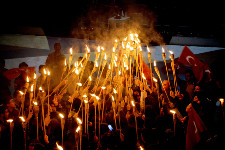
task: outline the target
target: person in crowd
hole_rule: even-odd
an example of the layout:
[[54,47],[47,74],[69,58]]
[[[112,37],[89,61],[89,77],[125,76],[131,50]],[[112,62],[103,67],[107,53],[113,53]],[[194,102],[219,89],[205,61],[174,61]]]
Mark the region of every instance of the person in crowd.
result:
[[64,54],[62,53],[61,52],[61,44],[59,43],[55,43],[54,46],[54,52],[50,53],[47,58],[45,64],[45,68],[47,68],[48,72],[49,70],[52,78],[51,79],[50,86],[51,86],[50,88],[51,90],[59,84],[62,78],[63,73],[64,73],[66,68],[65,66],[65,62],[66,58]]
[[4,73],[7,69],[5,67],[5,60],[1,58],[0,59],[0,84],[1,82],[0,91],[0,105],[5,103],[7,99],[7,97],[11,96],[11,93],[9,88],[11,84],[11,81],[7,79],[4,75]]

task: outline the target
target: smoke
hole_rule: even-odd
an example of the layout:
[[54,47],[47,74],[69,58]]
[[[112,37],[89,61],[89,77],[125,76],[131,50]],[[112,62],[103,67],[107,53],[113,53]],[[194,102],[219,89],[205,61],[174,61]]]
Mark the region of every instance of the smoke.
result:
[[[157,21],[157,17],[153,11],[149,9],[146,5],[141,5],[136,7],[132,6],[128,6],[122,10],[122,8],[107,6],[109,7],[92,7],[83,15],[79,19],[78,23],[72,25],[71,30],[71,36],[74,38],[78,38],[88,40],[93,40],[98,41],[98,44],[101,44],[101,41],[107,41],[114,42],[116,38],[118,41],[122,41],[128,34],[133,33],[138,33],[141,43],[145,43],[149,45],[164,45],[165,43],[160,33],[155,29],[155,25]],[[130,17],[121,21],[116,20],[112,21],[108,19],[117,16]]]

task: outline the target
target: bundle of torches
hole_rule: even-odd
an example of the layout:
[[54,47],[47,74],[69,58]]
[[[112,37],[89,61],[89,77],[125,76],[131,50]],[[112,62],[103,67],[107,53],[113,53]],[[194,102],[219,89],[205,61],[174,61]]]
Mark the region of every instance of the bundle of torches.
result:
[[[83,85],[80,81],[84,73],[84,69],[90,57],[90,48],[86,45],[87,52],[84,55],[82,61],[76,61],[73,68],[70,68],[73,57],[73,51],[70,47],[70,54],[68,62],[65,59],[65,66],[69,68],[69,70],[65,77],[62,78],[58,86],[53,89],[52,93],[49,93],[49,87],[51,75],[47,68],[43,69],[47,79],[48,91],[44,91],[42,87],[38,87],[40,93],[44,93],[41,98],[42,111],[44,135],[46,135],[44,120],[44,109],[43,104],[48,103],[48,115],[49,113],[49,97],[57,92],[61,97],[65,92],[69,85],[75,82],[74,88],[74,94],[71,95],[69,100],[71,103],[70,114],[72,108],[73,100],[78,97],[82,102],[80,108],[74,116],[77,122],[78,126],[75,131],[79,138],[76,142],[81,147],[82,132],[88,135],[89,106],[92,101],[95,108],[95,138],[97,138],[96,128],[97,128],[96,124],[99,120],[99,138],[100,136],[100,124],[103,119],[106,92],[108,87],[112,89],[109,94],[112,101],[112,107],[114,115],[115,124],[116,130],[118,127],[121,133],[120,116],[119,116],[117,121],[117,114],[119,115],[119,111],[126,106],[129,111],[133,106],[133,113],[135,117],[137,140],[138,142],[138,136],[137,121],[136,117],[140,114],[144,116],[145,114],[145,98],[147,94],[140,99],[140,112],[136,109],[132,91],[131,89],[133,82],[131,77],[135,74],[143,86],[143,92],[149,91],[152,92],[154,87],[158,92],[157,79],[153,75],[151,63],[151,53],[150,48],[147,47],[148,53],[148,58],[150,65],[150,87],[148,86],[146,78],[143,72],[143,53],[140,41],[137,34],[131,34],[119,43],[121,44],[120,48],[118,46],[119,42],[116,39],[111,54],[111,60],[107,62],[107,56],[104,47],[98,46],[93,69],[89,77]],[[35,97],[36,85],[36,74],[32,77],[27,77],[26,90],[20,93],[24,98],[27,91],[30,95],[30,105],[38,106],[37,97]],[[169,51],[171,55],[171,67],[173,72],[175,92],[178,91],[174,64],[174,55],[172,51]],[[57,148],[61,150],[63,149],[63,133],[65,121],[63,114],[59,113],[61,119],[62,139],[62,147],[56,143]],[[162,46],[162,56],[165,63],[168,80],[169,81],[167,66],[165,49]],[[24,104],[23,100],[21,107],[22,112],[20,118],[23,124],[25,123]],[[158,69],[156,65],[156,61],[154,59],[154,69],[162,85],[162,80]],[[102,73],[105,67],[108,67],[106,76],[99,86]],[[96,71],[98,72],[96,80],[92,80],[92,76]],[[13,120],[9,118],[10,127],[12,133]],[[175,119],[176,110],[170,110]],[[123,88],[125,88],[125,97],[122,97]],[[101,86],[99,94],[97,95],[97,88]],[[99,116],[97,121],[97,107],[98,105]],[[78,116],[80,110],[82,115],[81,120]],[[140,150],[144,150],[143,146],[139,145]],[[92,90],[90,90],[91,85],[95,85]],[[65,82],[72,78],[72,82]],[[221,105],[225,101],[221,98]],[[114,78],[116,78],[116,82],[112,83]],[[38,138],[38,125],[37,127],[37,140]],[[32,82],[28,82],[30,78],[32,78]],[[134,73],[134,63],[136,68]],[[37,119],[38,122],[38,115],[35,115]],[[120,49],[117,54],[116,52],[119,48]],[[125,83],[123,86],[123,80],[124,79]],[[92,93],[87,92],[89,91],[93,91]],[[25,129],[26,126],[22,125]]]

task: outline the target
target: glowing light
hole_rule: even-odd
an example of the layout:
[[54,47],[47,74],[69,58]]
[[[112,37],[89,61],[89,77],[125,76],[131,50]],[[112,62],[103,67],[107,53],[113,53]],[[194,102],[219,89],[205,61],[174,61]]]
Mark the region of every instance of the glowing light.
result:
[[11,123],[12,121],[13,123],[13,119],[8,119],[7,122]]
[[29,77],[27,75],[27,83],[29,83]]
[[25,122],[25,120],[23,116],[18,117],[20,118],[22,122]]
[[104,59],[107,60],[107,57],[105,53]]
[[76,130],[77,134],[79,132],[80,128],[80,126],[78,126]]
[[34,72],[34,79],[36,79],[36,74]]
[[170,110],[171,113],[174,114],[176,113],[174,110]]
[[45,68],[44,71],[45,76],[47,73]]
[[105,87],[100,87],[104,90],[107,88]]
[[111,68],[110,63],[108,68],[110,71]]
[[141,146],[140,145],[140,150],[144,150],[145,149]]
[[83,124],[82,123],[81,119],[77,117],[76,120],[77,120],[79,124]]
[[113,53],[115,53],[115,48],[113,46]]
[[104,52],[104,47],[102,47],[101,48]]
[[92,81],[92,79],[90,75],[89,77],[89,81]]
[[144,75],[144,73],[142,73],[142,77],[145,81],[146,79]]
[[224,100],[225,99],[221,98],[219,100],[221,103],[222,106],[224,102]]
[[148,53],[150,53],[150,50],[148,46],[147,49]]
[[79,75],[79,71],[76,67],[75,72],[78,76]]
[[72,56],[73,51],[71,47],[70,49],[70,53]]
[[95,67],[98,67],[98,64],[96,60]]
[[117,43],[117,40],[114,41]]
[[64,118],[64,115],[60,113],[59,112],[59,116],[62,118]]
[[23,95],[25,94],[21,91],[18,92],[22,95]]
[[87,98],[87,95],[83,95],[83,98]]
[[35,101],[33,101],[33,104],[37,106],[39,104]]
[[169,52],[172,56],[173,52],[173,51],[169,51]]
[[165,50],[162,46],[162,53],[165,53]]
[[47,74],[48,74],[49,77],[50,75],[50,71],[49,70]]
[[97,51],[99,54],[100,50],[100,46],[97,47]]
[[82,83],[77,83],[78,86],[82,86]]
[[87,100],[83,100],[85,101],[83,102],[87,104],[89,102]]
[[114,102],[114,97],[112,95],[112,99]]
[[38,89],[42,91],[43,90],[42,87],[38,87],[40,88]]
[[156,60],[154,60],[154,67],[156,67]]
[[90,94],[91,96],[96,97],[96,95],[94,94]]
[[87,52],[90,53],[90,50],[88,46],[86,44]]
[[153,76],[153,81],[156,82],[158,82],[158,80],[154,77]]
[[58,145],[57,141],[56,143],[57,147],[59,150],[63,150],[62,146]]
[[65,58],[65,66],[67,66],[67,62]]
[[97,100],[99,100],[101,99],[97,96],[95,96]]
[[31,92],[33,92],[34,83],[33,85],[32,83],[31,88]]
[[134,101],[131,101],[132,106],[134,107],[135,105]]
[[117,92],[113,87],[113,91],[116,95]]
[[142,51],[142,47],[140,45],[139,47],[140,51]]

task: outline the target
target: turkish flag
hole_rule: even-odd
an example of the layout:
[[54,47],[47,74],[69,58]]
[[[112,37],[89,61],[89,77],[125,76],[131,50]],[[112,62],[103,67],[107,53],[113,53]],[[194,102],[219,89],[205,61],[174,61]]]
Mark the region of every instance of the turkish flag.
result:
[[185,45],[179,58],[178,61],[183,64],[188,66],[192,67],[192,69],[196,79],[199,81],[201,81],[202,77],[203,79],[204,63],[201,62],[192,52],[189,48]]
[[188,111],[188,118],[189,116],[188,123],[186,137],[186,150],[191,150],[195,149],[196,144],[198,144],[201,138],[201,134],[208,129],[206,127],[199,116],[192,106],[191,104]]

